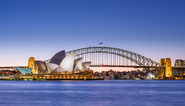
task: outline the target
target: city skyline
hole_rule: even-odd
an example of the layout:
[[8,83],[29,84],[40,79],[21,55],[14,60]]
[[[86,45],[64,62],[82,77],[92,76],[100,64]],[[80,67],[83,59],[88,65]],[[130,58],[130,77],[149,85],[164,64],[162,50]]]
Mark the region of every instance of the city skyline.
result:
[[119,0],[115,1],[105,0],[98,1],[88,0],[90,1],[83,0],[77,1],[73,0],[69,1],[62,1],[58,0],[54,1],[47,0],[41,1],[31,0],[23,1],[19,0],[17,1],[9,0],[11,1],[1,0],[0,3],[0,14],[3,14],[0,18],[0,34],[1,38],[0,45],[1,49],[0,62],[0,66],[26,66],[29,57],[35,57],[36,60],[47,60],[54,54],[59,51],[64,50],[68,51],[78,49],[78,48],[98,46],[100,42],[103,42],[102,47],[115,47],[131,51],[140,54],[157,62],[159,62],[161,58],[171,58],[173,66],[176,59],[181,59],[185,60],[184,56],[185,52],[183,48],[185,36],[185,6],[184,8],[185,1],[181,0],[177,1],[174,0],[164,1],[157,0],[153,1],[141,0],[143,1],[131,0]]

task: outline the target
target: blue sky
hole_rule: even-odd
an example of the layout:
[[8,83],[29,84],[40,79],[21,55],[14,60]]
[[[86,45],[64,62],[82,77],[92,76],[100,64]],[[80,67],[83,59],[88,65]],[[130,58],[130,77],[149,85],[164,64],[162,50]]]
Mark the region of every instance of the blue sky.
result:
[[98,46],[98,43],[103,42],[103,46],[115,47],[125,49],[145,56],[159,62],[161,58],[165,58],[167,57],[171,58],[173,63],[177,59],[185,59],[185,2],[184,0],[0,0],[0,66],[12,66],[27,65],[28,58],[33,56],[38,60],[45,60],[50,58],[57,52],[63,50],[67,51],[90,46]]

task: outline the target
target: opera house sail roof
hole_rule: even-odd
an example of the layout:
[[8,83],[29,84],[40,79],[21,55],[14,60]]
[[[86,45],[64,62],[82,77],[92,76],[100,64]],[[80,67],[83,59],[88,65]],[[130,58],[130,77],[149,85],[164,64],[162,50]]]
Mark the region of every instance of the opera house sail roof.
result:
[[43,74],[49,71],[47,68],[46,63],[42,61],[35,61],[36,64],[39,68],[42,74],[43,72]]
[[54,57],[50,60],[53,60],[46,64],[46,65],[49,69],[51,72],[51,73],[56,72],[60,72],[67,71],[71,73],[73,72],[73,66],[76,52],[71,53],[64,57],[62,56],[65,54],[62,54],[66,52],[65,51],[61,51],[59,52],[53,56]]
[[90,66],[91,62],[84,62],[82,63],[83,69],[84,70],[88,70]]
[[51,72],[51,73],[55,72],[59,72],[68,71],[66,70],[59,65],[52,63],[46,63],[47,66]]
[[69,72],[72,73],[73,72],[73,68],[75,56],[76,52],[75,52],[68,54],[62,61],[60,65],[61,67],[65,69]]
[[54,63],[58,65],[60,65],[61,61],[65,58],[65,50],[63,50],[59,52],[54,55],[51,59],[49,63]]
[[79,59],[74,60],[74,64],[73,69],[75,71],[81,71],[82,69],[82,58],[77,58]]

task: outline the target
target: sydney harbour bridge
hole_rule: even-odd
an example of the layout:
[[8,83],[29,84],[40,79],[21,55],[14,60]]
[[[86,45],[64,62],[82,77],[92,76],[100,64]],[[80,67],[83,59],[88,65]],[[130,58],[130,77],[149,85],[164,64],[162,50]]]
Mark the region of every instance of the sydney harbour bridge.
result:
[[109,47],[89,47],[85,48],[82,48],[66,52],[66,55],[73,52],[76,52],[76,57],[74,58],[78,58],[83,57],[83,60],[84,62],[91,61],[91,66],[102,67],[135,67],[146,68],[159,67],[160,65],[159,63],[152,60],[151,59],[136,53],[126,50],[117,48]]
[[[137,53],[122,49],[118,48],[108,47],[85,47],[87,48],[82,48],[66,52],[66,55],[73,52],[77,52],[76,53],[75,59],[83,57],[83,62],[87,62],[90,61],[91,63],[91,67],[125,67],[140,68],[144,68],[153,73],[157,76],[161,76],[160,75],[164,76],[165,73],[165,69],[167,69],[167,65],[163,64],[161,64],[151,59],[141,55]],[[184,66],[180,67],[173,66],[171,65],[173,71],[183,72],[185,71],[185,67]],[[164,74],[162,74],[163,72]],[[171,61],[170,63],[171,64]],[[172,75],[172,72],[171,73]]]

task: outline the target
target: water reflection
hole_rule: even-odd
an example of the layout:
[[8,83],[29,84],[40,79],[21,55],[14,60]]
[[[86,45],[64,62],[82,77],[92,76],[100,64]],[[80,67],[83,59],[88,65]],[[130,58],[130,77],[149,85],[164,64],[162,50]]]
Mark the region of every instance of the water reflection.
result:
[[142,80],[138,81],[130,80],[114,80],[112,81],[0,81],[0,106],[34,106],[56,106],[58,105],[67,106],[115,106],[113,105],[121,106],[125,105],[126,106],[132,105],[143,106],[162,106],[166,105],[177,106],[185,105],[184,96],[185,98],[185,84],[184,86],[185,81],[166,81],[164,80],[160,81],[152,80],[148,81],[148,80],[144,81]]

